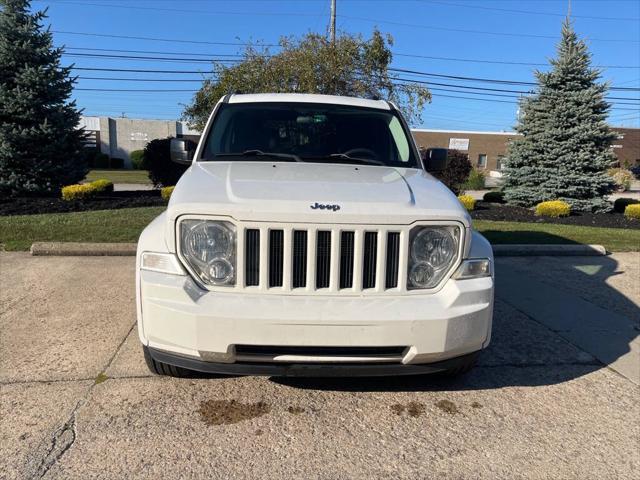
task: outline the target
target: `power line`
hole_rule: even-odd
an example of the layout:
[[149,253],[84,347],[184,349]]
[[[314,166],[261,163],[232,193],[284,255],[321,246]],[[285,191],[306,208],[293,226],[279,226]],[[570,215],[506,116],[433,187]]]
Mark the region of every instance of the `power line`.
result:
[[[176,9],[134,6],[130,5],[100,4],[82,2],[82,3],[63,0],[59,0],[57,3],[86,6],[94,6],[106,8],[113,8],[143,10],[162,11],[167,11],[181,13],[193,13],[215,15],[234,15],[245,16],[247,15],[268,16],[318,17],[320,15],[314,13],[290,12],[253,12],[210,11],[200,10]],[[531,34],[511,32],[502,32],[452,28],[418,24],[405,23],[387,20],[369,18],[338,14],[335,14],[336,17],[353,20],[402,26],[452,32],[487,35],[530,38],[559,39],[557,35],[549,35]],[[590,38],[591,41],[612,42],[623,42],[640,43],[638,40]]]
[[[434,82],[421,81],[397,77],[392,80],[429,85],[430,90],[472,94],[477,95],[483,95],[513,98],[518,98],[522,95],[531,94],[531,91],[487,88]],[[116,81],[145,82],[190,82],[201,83],[203,79],[169,79],[147,78],[99,77],[78,76],[78,79],[83,80]],[[635,105],[634,101],[640,102],[640,98],[636,99],[627,97],[607,97],[607,100],[622,100],[615,104],[622,104]],[[438,87],[452,87],[464,90],[453,90],[445,88],[436,88]],[[514,92],[517,95],[507,95]],[[488,92],[501,92],[499,93],[486,93]],[[468,90],[481,90],[479,91],[470,91]]]
[[[399,68],[389,68],[390,71],[415,75],[464,81],[469,81],[507,85],[518,85],[535,86],[538,84],[531,82],[525,82],[513,80],[504,80],[487,78],[471,77],[467,77],[456,75],[448,75],[437,73],[422,72],[415,70],[411,70]],[[219,72],[211,70],[163,70],[149,69],[127,68],[110,68],[88,67],[78,67],[71,65],[72,70],[85,71],[118,72],[139,73],[155,73],[178,74],[214,74]],[[625,91],[635,92],[640,90],[640,88],[624,87],[610,87],[610,90]],[[508,92],[525,94],[530,92],[519,90],[502,90]],[[482,89],[482,87],[464,87],[460,85],[452,85],[461,88],[473,88]],[[627,97],[622,100],[629,100]]]
[[[353,20],[370,22],[376,24],[386,24],[431,30],[452,32],[474,34],[489,35],[505,37],[519,37],[528,38],[549,39],[558,40],[560,36],[507,32],[485,31],[479,30],[450,28],[431,25],[415,24],[386,20],[374,19],[362,17],[342,15],[338,15],[338,17]],[[595,38],[589,38],[590,41],[607,42],[640,43],[640,40],[615,39]]]
[[233,46],[251,46],[274,47],[279,47],[278,44],[259,43],[251,42],[218,42],[194,40],[175,39],[165,38],[132,36],[126,35],[104,34],[85,32],[79,32],[55,30],[50,30],[54,33],[58,34],[84,36],[110,38],[116,38],[136,40],[167,42],[174,43],[197,44]]
[[[461,4],[432,0],[425,0],[429,3],[457,7],[461,7],[467,9],[478,9],[490,11],[498,11],[508,13],[514,13],[532,15],[562,17],[566,18],[567,14],[560,13],[540,12],[536,11],[524,10],[510,9],[491,7],[469,4]],[[627,21],[640,21],[640,18],[634,17],[600,17],[571,14],[571,18],[580,18],[596,20]]]
[[[116,49],[73,47],[64,46],[65,50],[95,51],[125,53],[159,54],[164,55],[181,55],[200,56],[209,58],[216,57],[244,58],[244,55],[238,54],[205,53],[189,52],[172,52],[160,51],[138,50]],[[522,62],[498,60],[487,60],[464,58],[436,56],[391,52],[394,56],[437,60],[470,63],[495,64],[508,65],[537,66],[549,66],[549,63]],[[593,68],[626,69],[636,69],[640,70],[640,65],[597,65]],[[265,58],[269,58],[273,55],[261,54],[257,55]],[[65,54],[70,55],[70,52]]]

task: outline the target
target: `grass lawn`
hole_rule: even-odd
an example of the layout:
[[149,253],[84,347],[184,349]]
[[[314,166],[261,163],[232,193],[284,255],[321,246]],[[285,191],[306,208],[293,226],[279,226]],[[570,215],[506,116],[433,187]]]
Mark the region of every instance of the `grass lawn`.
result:
[[50,214],[10,216],[0,217],[0,243],[4,244],[6,250],[28,250],[33,242],[42,241],[89,242],[137,242],[140,233],[149,222],[163,211],[165,207],[145,207],[141,208]]
[[110,181],[115,184],[116,183],[143,184],[151,184],[146,170],[137,170],[115,169],[110,170],[90,170],[85,180],[88,181],[94,181],[100,179],[105,179]]
[[569,225],[514,222],[486,221],[476,220],[473,225],[480,232],[493,244],[597,244],[602,245],[609,251],[640,251],[640,229],[605,228]]
[[[0,217],[0,243],[5,245],[6,250],[28,250],[32,243],[38,241],[99,242],[136,242],[141,231],[150,221],[163,211],[163,206],[138,208],[54,214],[12,216]],[[604,245],[608,251],[640,251],[640,230],[587,227],[570,225],[485,221],[475,221],[474,226],[494,244],[518,243],[523,244],[563,244],[579,243]]]

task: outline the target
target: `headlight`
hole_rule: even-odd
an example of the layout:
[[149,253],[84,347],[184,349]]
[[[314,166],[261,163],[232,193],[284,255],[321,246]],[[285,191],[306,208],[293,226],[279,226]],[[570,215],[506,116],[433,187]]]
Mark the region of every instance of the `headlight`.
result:
[[411,232],[410,253],[408,275],[408,287],[415,289],[425,289],[435,287],[443,278],[457,260],[460,241],[460,231],[458,227],[450,226],[442,227],[418,227]]
[[228,222],[203,220],[185,220],[180,223],[180,251],[185,262],[204,284],[215,286],[230,286],[235,284],[236,252],[236,230],[234,225]]

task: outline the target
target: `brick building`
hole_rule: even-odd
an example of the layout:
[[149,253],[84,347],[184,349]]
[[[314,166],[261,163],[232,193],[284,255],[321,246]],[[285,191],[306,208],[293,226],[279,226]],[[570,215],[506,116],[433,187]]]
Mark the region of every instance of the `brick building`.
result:
[[[421,147],[428,148],[443,148],[456,149],[468,154],[471,162],[474,167],[488,172],[489,176],[499,177],[502,164],[507,152],[508,142],[519,135],[513,132],[467,131],[455,130],[411,129],[417,144]],[[612,147],[621,165],[626,166],[640,165],[640,129],[634,128],[611,127],[618,135],[617,140],[613,141]]]

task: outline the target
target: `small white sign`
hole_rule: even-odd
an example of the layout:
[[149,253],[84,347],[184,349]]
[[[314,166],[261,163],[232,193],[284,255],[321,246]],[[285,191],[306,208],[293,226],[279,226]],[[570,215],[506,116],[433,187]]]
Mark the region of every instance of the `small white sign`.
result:
[[468,151],[469,147],[469,139],[461,138],[450,138],[449,143],[449,149],[453,150]]
[[133,141],[148,141],[148,135],[147,133],[139,132],[132,132],[130,135],[130,140]]

